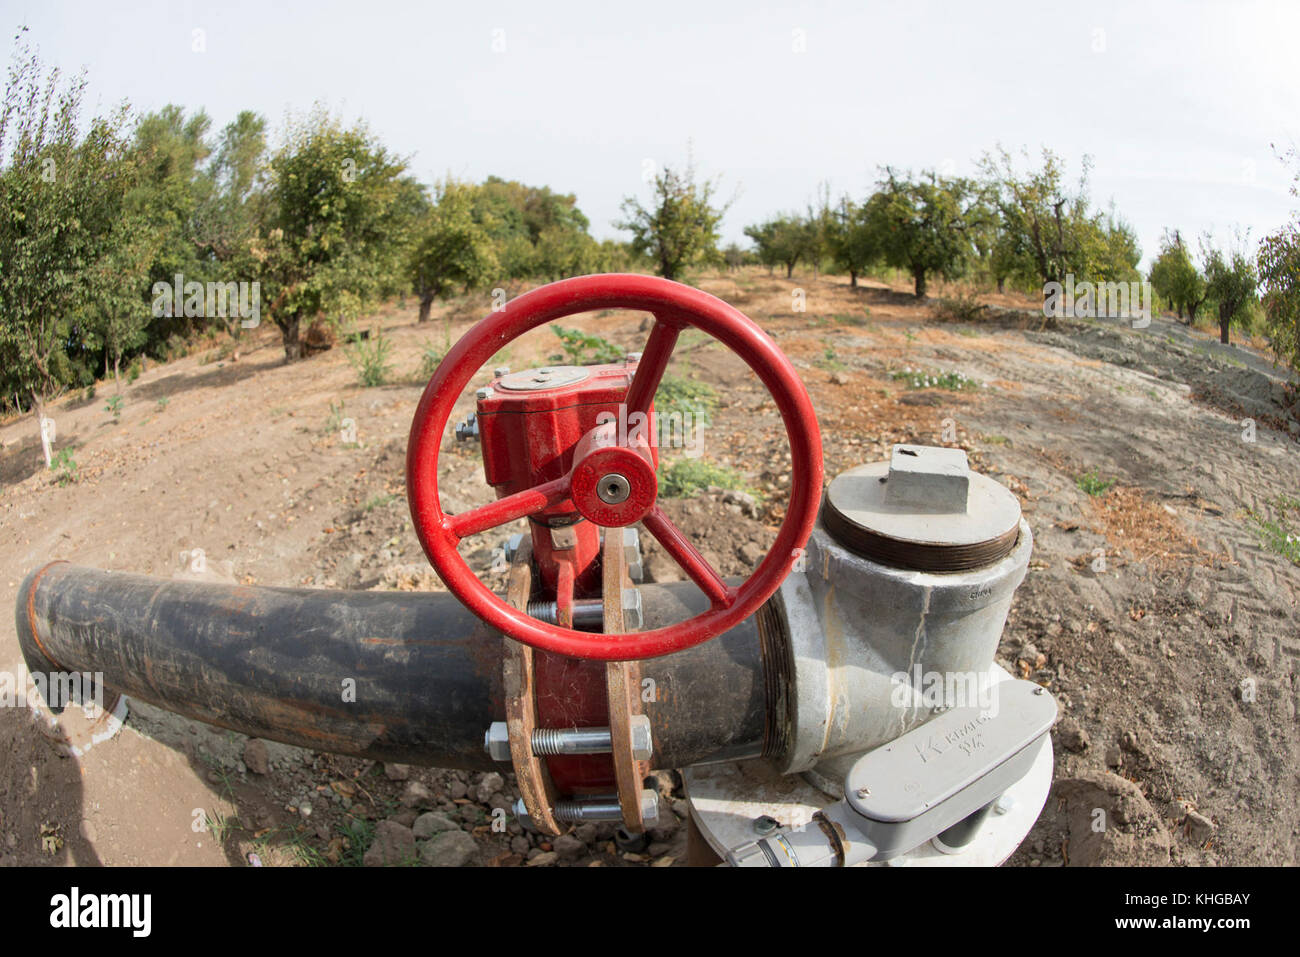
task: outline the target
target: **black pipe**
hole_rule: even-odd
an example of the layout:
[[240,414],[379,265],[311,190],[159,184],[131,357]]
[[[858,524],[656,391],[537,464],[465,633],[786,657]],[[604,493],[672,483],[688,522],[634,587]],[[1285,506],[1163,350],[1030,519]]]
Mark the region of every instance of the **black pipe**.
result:
[[[498,768],[483,750],[483,735],[491,722],[505,719],[501,678],[502,638],[447,593],[371,592],[210,584],[105,571],[56,562],[29,574],[19,591],[16,626],[28,669],[35,674],[100,673],[106,687],[199,720],[248,734],[317,750],[397,762],[466,769]],[[656,767],[674,767],[759,756],[770,736],[758,623],[752,618],[720,637],[689,650],[642,663],[642,675],[654,682],[655,695],[644,706],[653,728]],[[704,598],[691,583],[641,585],[646,628],[702,611]]]

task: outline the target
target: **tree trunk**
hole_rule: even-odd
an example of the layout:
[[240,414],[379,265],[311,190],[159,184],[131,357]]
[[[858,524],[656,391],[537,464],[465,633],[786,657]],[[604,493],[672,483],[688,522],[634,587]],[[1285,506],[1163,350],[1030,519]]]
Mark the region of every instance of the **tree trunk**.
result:
[[31,393],[33,410],[38,431],[38,439],[41,444],[47,469],[52,468],[52,443],[46,444],[43,431],[44,411],[44,404],[43,399],[38,390],[33,389]]
[[997,279],[997,291],[1000,295],[1005,293],[1005,278],[1001,277]]
[[426,291],[421,294],[419,308],[418,322],[423,323],[429,320],[434,297],[431,291]]
[[794,262],[786,263],[787,267],[787,279],[792,279],[793,268]]
[[1219,311],[1220,337],[1220,342],[1225,345],[1230,344],[1229,328],[1230,326],[1231,314],[1226,307],[1221,305]]
[[858,282],[858,276],[856,270],[850,270],[851,284],[851,288],[857,288]]
[[299,360],[302,356],[302,345],[299,335],[300,317],[295,314],[278,321],[281,330],[286,362],[293,362]]
[[113,363],[113,372],[115,383],[115,391],[119,393],[121,392],[120,370],[120,355],[115,355]]
[[916,299],[923,299],[926,295],[926,277],[924,268],[916,268],[913,270],[914,282],[914,291]]

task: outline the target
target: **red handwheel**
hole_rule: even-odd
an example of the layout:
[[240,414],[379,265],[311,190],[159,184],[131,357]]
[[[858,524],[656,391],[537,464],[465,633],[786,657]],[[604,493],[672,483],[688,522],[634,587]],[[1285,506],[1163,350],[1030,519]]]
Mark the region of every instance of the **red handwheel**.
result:
[[[537,648],[569,656],[605,660],[647,659],[685,649],[719,635],[756,612],[786,577],[811,533],[819,505],[823,474],[820,434],[809,395],[787,358],[753,321],[725,302],[700,290],[660,278],[631,274],[583,276],[550,284],[524,294],[479,322],[449,351],[425,389],[411,426],[407,459],[407,488],[413,523],[424,550],[443,582],[468,608],[503,634]],[[438,490],[438,462],[442,437],[456,401],[479,369],[512,340],[539,326],[572,314],[607,309],[648,311],[656,318],[625,397],[628,414],[648,412],[680,332],[692,325],[725,344],[745,361],[772,394],[785,426],[792,453],[790,495],[785,518],[769,553],[744,583],[730,587],[658,506],[654,472],[645,462],[644,449],[611,446],[609,435],[594,430],[576,447],[573,467],[566,475],[460,514],[448,515],[441,508]],[[608,528],[641,523],[709,598],[710,609],[688,620],[646,632],[599,635],[548,624],[506,604],[479,580],[456,549],[463,538],[568,501],[587,519]],[[626,486],[601,495],[609,463]]]

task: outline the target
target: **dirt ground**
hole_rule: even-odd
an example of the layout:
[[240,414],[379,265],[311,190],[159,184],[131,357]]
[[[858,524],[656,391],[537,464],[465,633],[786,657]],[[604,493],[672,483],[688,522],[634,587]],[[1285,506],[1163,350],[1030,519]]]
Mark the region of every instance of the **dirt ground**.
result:
[[[896,441],[955,446],[1019,496],[1036,542],[1029,574],[1017,593],[998,657],[1006,668],[1050,686],[1060,702],[1054,787],[1043,815],[1012,864],[1292,864],[1297,863],[1299,567],[1263,545],[1259,522],[1300,493],[1300,424],[1285,380],[1242,344],[1246,362],[1211,347],[1208,334],[1071,321],[1049,330],[1016,297],[984,297],[992,307],[973,322],[945,321],[935,306],[876,282],[852,290],[842,277],[772,278],[758,270],[706,278],[700,285],[756,319],[796,363],[818,410],[828,475],[886,457]],[[341,348],[286,367],[275,330],[263,328],[232,350],[214,343],[124,385],[120,422],[103,405],[115,386],[102,382],[94,401],[74,396],[53,405],[58,448],[72,448],[75,476],[46,472],[31,418],[0,424],[0,600],[11,609],[24,575],[54,558],[115,570],[298,587],[441,589],[410,527],[403,486],[406,433],[421,390],[420,353],[456,340],[491,304],[458,300],[421,327],[414,303],[394,304],[364,324],[383,327],[395,345],[393,385],[362,389]],[[488,826],[493,811],[514,802],[511,776],[389,766],[244,739],[132,701],[124,729],[108,738],[73,708],[57,726],[21,707],[0,708],[0,863],[301,864],[385,862],[635,866],[682,864],[685,840],[680,779],[669,770],[658,775],[666,811],[647,848],[616,845],[611,825],[588,825],[554,841]],[[756,509],[715,491],[668,503],[674,518],[724,574],[745,574],[773,539],[790,476],[788,450],[775,408],[745,366],[720,345],[688,333],[670,371],[709,382],[719,395],[704,458],[737,471],[760,498]],[[488,501],[476,445],[447,439],[441,485],[449,512]],[[643,342],[642,315],[616,313],[565,321],[633,350]],[[512,344],[493,363],[519,369],[552,361],[559,341],[543,328]],[[493,588],[502,584],[499,529],[466,542],[461,551]],[[19,673],[22,659],[9,615],[0,624],[0,672]],[[970,388],[910,387],[909,377],[960,372]],[[645,559],[651,578],[673,578],[672,566],[651,548]],[[341,419],[355,420],[355,443],[342,434]],[[1107,828],[1094,829],[1095,808],[1106,810]]]

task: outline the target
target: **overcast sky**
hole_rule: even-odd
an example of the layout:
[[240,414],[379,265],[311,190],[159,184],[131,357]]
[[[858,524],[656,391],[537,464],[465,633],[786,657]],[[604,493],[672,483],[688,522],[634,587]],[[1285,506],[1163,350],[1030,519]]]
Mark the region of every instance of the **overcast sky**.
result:
[[1058,3],[1045,2],[707,3],[382,2],[378,0],[136,3],[0,0],[0,22],[11,34],[23,23],[48,64],[89,71],[90,102],[105,108],[125,98],[142,111],[173,103],[207,110],[217,129],[246,107],[264,113],[278,133],[286,113],[303,113],[318,101],[349,120],[361,118],[428,183],[447,174],[477,180],[492,174],[575,193],[598,238],[613,237],[622,197],[644,193],[647,163],[682,163],[691,148],[701,174],[721,177],[721,194],[736,199],[724,222],[724,239],[743,240],[742,227],[778,211],[805,207],[825,181],[835,194],[866,195],[881,164],[969,175],[986,149],[1049,146],[1067,159],[1074,174],[1085,152],[1095,159],[1090,192],[1099,207],[1111,202],[1137,228],[1147,264],[1165,226],[1190,234],[1249,228],[1252,241],[1276,228],[1299,203],[1287,191],[1292,177],[1273,152],[1300,141],[1300,3]]

